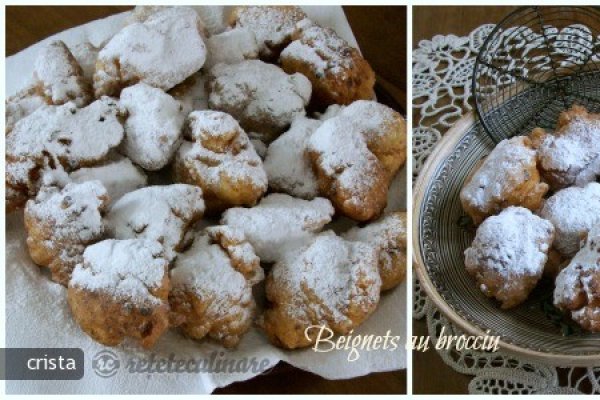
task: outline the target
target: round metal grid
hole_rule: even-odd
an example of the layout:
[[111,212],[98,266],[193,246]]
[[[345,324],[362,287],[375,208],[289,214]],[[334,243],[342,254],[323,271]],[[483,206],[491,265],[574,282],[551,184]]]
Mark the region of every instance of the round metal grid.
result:
[[[526,134],[536,127],[553,130],[560,113],[575,104],[583,105],[591,112],[600,113],[600,7],[549,6],[545,7],[522,7],[512,13],[497,25],[484,42],[475,61],[472,87],[477,113],[486,132],[496,143],[512,136]],[[500,107],[510,102],[510,107]]]

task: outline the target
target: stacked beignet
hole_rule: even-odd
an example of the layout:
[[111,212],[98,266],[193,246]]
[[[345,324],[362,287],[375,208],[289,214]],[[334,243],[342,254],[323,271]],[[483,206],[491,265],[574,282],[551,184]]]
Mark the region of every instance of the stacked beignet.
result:
[[[297,7],[234,7],[228,22],[202,21],[202,13],[190,7],[146,6],[135,8],[120,31],[98,48],[86,42],[70,48],[58,40],[45,47],[35,63],[32,85],[7,100],[6,160],[7,212],[24,209],[28,248],[33,262],[50,270],[52,279],[68,288],[68,302],[74,318],[84,332],[103,345],[114,346],[129,338],[151,348],[170,327],[197,341],[207,337],[234,348],[256,321],[273,343],[284,348],[306,347],[315,339],[303,331],[312,324],[321,324],[339,334],[347,334],[376,310],[382,290],[389,290],[404,281],[406,268],[406,215],[399,212],[385,213],[388,188],[406,158],[406,126],[403,118],[391,109],[372,100],[374,74],[366,60],[332,30],[317,26]],[[341,215],[365,224],[339,236],[325,226]],[[266,308],[259,311],[253,287],[266,277]],[[303,58],[304,53],[324,56],[322,63],[312,64],[314,57]],[[262,266],[272,266],[266,275]]]
[[583,107],[575,105],[560,114],[556,130],[552,133],[537,127],[528,137],[520,136],[500,142],[463,186],[460,196],[464,210],[478,227],[474,243],[465,252],[465,264],[468,272],[473,275],[484,294],[500,301],[502,308],[510,308],[523,303],[543,275],[555,280],[554,305],[569,312],[571,317],[586,330],[596,331],[600,330],[596,315],[600,313],[600,304],[594,300],[594,275],[597,262],[589,256],[596,245],[594,232],[600,227],[600,184],[596,182],[600,171],[600,115],[588,113]]

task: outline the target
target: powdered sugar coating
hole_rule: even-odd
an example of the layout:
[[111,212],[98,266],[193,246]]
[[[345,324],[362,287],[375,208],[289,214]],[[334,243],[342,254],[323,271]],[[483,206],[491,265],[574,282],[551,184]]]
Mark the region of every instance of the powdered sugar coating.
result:
[[264,163],[265,169],[267,173],[270,187],[277,191],[281,191],[294,196],[306,199],[311,199],[318,196],[318,187],[317,180],[312,169],[311,161],[306,152],[309,139],[313,132],[321,125],[320,121],[301,116],[294,119],[289,130],[272,142],[268,148]]
[[540,212],[540,216],[550,221],[556,228],[556,238],[554,243],[554,247],[565,256],[573,256],[580,248],[580,242],[594,225],[600,222],[600,184],[592,182],[582,188],[574,187],[563,189],[556,193],[547,200]]
[[585,245],[578,252],[566,268],[561,271],[556,279],[556,284],[554,292],[554,304],[561,309],[570,312],[572,318],[586,329],[596,332],[600,331],[600,259],[599,255],[600,233],[600,225],[595,225],[589,232]]
[[246,28],[235,28],[219,34],[211,36],[206,42],[208,53],[206,62],[204,68],[208,70],[219,63],[230,64],[235,64],[244,60],[258,58],[259,48],[256,38],[253,32]]
[[550,222],[535,215],[525,208],[519,207],[509,207],[496,216],[489,217],[478,227],[476,236],[471,247],[465,250],[466,263],[472,265],[484,262],[487,268],[492,268],[507,279],[525,275],[535,275],[541,273],[550,247],[549,241],[552,237],[553,226]]
[[122,157],[102,165],[94,167],[78,169],[70,173],[69,177],[73,182],[78,183],[97,180],[101,182],[106,189],[111,202],[113,203],[127,193],[143,187],[147,185],[147,176],[127,158]]
[[327,195],[343,214],[359,220],[368,220],[380,214],[386,204],[389,182],[406,159],[406,135],[404,122],[400,115],[384,105],[370,101],[357,101],[343,109],[338,115],[323,122],[310,137],[307,148],[319,181],[320,192]]
[[122,151],[134,162],[147,170],[154,171],[163,168],[171,159],[181,140],[181,133],[185,117],[182,104],[161,90],[150,86],[144,83],[140,83],[122,90],[120,101],[122,105],[128,112],[128,117],[125,123],[125,138],[122,145]]
[[74,57],[77,61],[81,68],[83,72],[83,76],[87,81],[92,82],[95,70],[95,66],[98,55],[100,49],[94,46],[87,41],[77,43],[73,46],[69,47],[69,49]]
[[34,86],[28,86],[6,100],[5,119],[6,124],[5,127],[5,133],[8,134],[14,127],[18,121],[29,115],[42,106],[47,104],[46,99],[37,93],[37,88]]
[[140,81],[167,91],[203,67],[206,56],[206,49],[198,27],[200,21],[195,11],[185,7],[169,7],[151,15],[142,23],[134,23],[127,26],[117,33],[99,53],[97,68],[94,78],[95,95],[108,94],[117,94],[121,88]]
[[[171,299],[171,305],[175,312],[181,312],[185,318],[183,328],[186,333],[195,339],[200,339],[207,334],[223,343],[228,347],[234,346],[251,325],[255,308],[255,304],[252,294],[252,286],[245,278],[243,274],[236,270],[229,256],[220,245],[213,243],[206,233],[195,238],[194,243],[187,251],[179,255],[170,274],[172,286]],[[200,313],[198,307],[186,306],[185,295],[196,298],[190,304],[202,304]],[[196,311],[200,315],[195,315],[190,311]]]
[[460,198],[464,209],[478,224],[486,217],[496,213],[510,205],[521,206],[534,210],[540,206],[543,195],[548,191],[548,185],[540,182],[540,177],[536,167],[536,152],[528,138],[523,136],[517,136],[500,142],[492,151],[472,176],[470,180],[466,182],[460,193]]
[[163,245],[166,259],[172,260],[182,244],[186,232],[193,223],[200,219],[204,211],[204,203],[201,189],[195,186],[179,184],[162,186],[152,186],[140,189],[126,194],[113,204],[111,209],[106,218],[108,229],[112,236],[118,239],[141,238],[159,242]]
[[363,227],[354,227],[345,232],[342,236],[345,239],[353,241],[361,241],[375,246],[379,252],[379,270],[382,281],[382,290],[388,290],[396,286],[404,280],[406,275],[406,261],[407,221],[405,212],[393,212]]
[[588,183],[594,181],[600,174],[600,116],[594,118],[586,113],[582,115],[574,115],[563,125],[558,133],[546,135],[538,148],[538,155],[542,169],[553,176],[553,188],[557,189],[571,185],[584,186]]
[[296,116],[305,114],[304,108],[309,102],[311,91],[311,85],[307,78],[299,74],[288,75],[277,66],[257,60],[248,60],[232,65],[218,64],[210,70],[211,78],[209,82],[210,93],[209,98],[209,106],[213,109],[227,112],[237,119],[245,130],[262,134],[261,138],[268,142],[288,127]]
[[253,31],[260,46],[261,55],[266,58],[272,58],[277,56],[282,48],[290,41],[292,36],[297,30],[296,23],[307,17],[299,7],[289,6],[280,7],[274,6],[250,6],[248,7],[238,7],[233,11],[232,18],[232,22],[235,26],[248,28]]
[[98,180],[81,183],[69,183],[61,190],[55,187],[43,188],[35,199],[28,201],[25,212],[35,219],[46,222],[52,226],[52,235],[54,241],[67,241],[85,243],[98,238],[104,233],[105,227],[102,217],[101,211],[104,207],[104,200],[107,195],[106,189]]
[[471,246],[465,252],[465,265],[468,272],[474,276],[481,289],[486,295],[495,297],[502,302],[502,308],[508,308],[518,304],[525,300],[541,276],[554,235],[554,227],[550,222],[533,214],[527,209],[520,207],[509,207],[496,216],[489,217],[478,227],[476,236]]
[[40,160],[45,158],[61,164],[67,168],[72,169],[97,163],[105,158],[110,150],[118,146],[123,137],[123,128],[119,119],[122,111],[116,101],[108,97],[104,97],[79,110],[73,102],[60,106],[43,106],[27,117],[20,120],[6,138],[6,155],[12,159],[31,159]]
[[69,286],[95,292],[106,293],[121,301],[129,301],[136,305],[153,304],[161,304],[162,300],[151,293],[152,290],[160,288],[167,273],[168,262],[163,256],[163,247],[156,241],[139,239],[123,240],[111,240],[100,242],[87,248],[84,253],[84,261],[75,268]]
[[225,211],[221,220],[222,224],[230,226],[244,232],[245,236],[255,249],[256,253],[263,262],[274,262],[279,260],[289,251],[307,242],[329,222],[334,214],[334,210],[330,202],[323,198],[316,198],[310,201],[299,199],[283,194],[270,194],[261,200],[259,204],[252,208],[233,208]]
[[202,188],[209,208],[218,208],[236,205],[254,205],[267,189],[267,177],[263,167],[262,161],[256,153],[247,136],[235,119],[226,113],[206,110],[193,112],[188,116],[185,133],[186,139],[190,140],[183,143],[177,153],[175,163],[175,172],[176,180],[188,183],[196,184]]
[[276,263],[267,279],[266,292],[270,305],[265,314],[262,324],[267,334],[275,344],[288,348],[306,347],[314,340],[315,330],[306,330],[310,326],[326,326],[337,334],[346,334],[359,325],[374,311],[378,303],[381,282],[377,269],[377,251],[373,246],[360,242],[348,242],[329,231],[313,238],[307,245],[292,252],[285,258]]
[[79,107],[86,105],[91,99],[91,88],[90,83],[83,77],[83,71],[63,41],[54,41],[42,48],[34,63],[34,77],[40,87],[43,94],[51,104],[60,105],[72,101]]

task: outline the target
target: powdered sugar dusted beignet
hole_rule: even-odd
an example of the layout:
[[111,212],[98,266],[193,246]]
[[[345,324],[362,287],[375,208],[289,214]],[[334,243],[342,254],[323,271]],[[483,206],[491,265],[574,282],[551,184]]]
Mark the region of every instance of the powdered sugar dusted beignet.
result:
[[362,228],[354,227],[341,236],[348,240],[365,242],[375,246],[379,252],[379,262],[378,264],[379,272],[382,282],[381,290],[383,291],[391,289],[405,280],[407,264],[406,253],[407,229],[406,212],[394,212],[383,216],[378,220],[373,222]]
[[173,184],[164,186],[152,186],[140,189],[126,194],[113,204],[111,209],[106,218],[108,230],[112,237],[119,239],[141,238],[156,241],[163,245],[165,258],[170,261],[176,256],[175,252],[181,250],[184,244],[184,237],[189,228],[202,217],[204,210],[204,203],[201,189],[195,186],[180,184]]
[[101,182],[106,189],[111,203],[115,202],[125,194],[140,188],[147,186],[147,177],[140,168],[136,167],[127,157],[119,157],[104,164],[95,167],[83,168],[73,171],[69,176],[72,181],[76,183],[80,183],[97,180]]
[[316,198],[310,201],[299,199],[283,194],[270,194],[261,200],[259,204],[252,208],[232,208],[224,212],[221,223],[242,231],[255,250],[262,262],[274,262],[279,260],[289,251],[307,242],[327,224],[331,221],[334,211],[329,200],[322,198]]
[[103,97],[84,108],[78,109],[73,102],[60,106],[43,106],[27,117],[20,120],[6,138],[6,154],[8,162],[26,159],[38,161],[42,159],[48,159],[70,170],[85,166],[90,166],[105,160],[109,151],[119,145],[123,137],[123,127],[120,121],[123,111],[115,100],[107,97]]
[[568,312],[573,320],[587,330],[593,332],[600,332],[600,225],[596,225],[590,231],[584,246],[578,252],[567,267],[560,272],[557,278],[554,293],[554,304],[560,309]]
[[267,190],[267,177],[263,167],[262,161],[255,151],[246,134],[234,118],[225,113],[207,110],[191,112],[187,120],[184,135],[186,139],[177,152],[174,165],[175,181],[196,185],[202,188],[207,209],[214,213],[233,206],[253,206]]
[[175,151],[181,142],[181,135],[185,117],[181,103],[159,89],[150,86],[144,83],[139,83],[123,90],[120,99],[120,103],[128,111],[128,117],[125,123],[125,138],[122,144],[121,149],[131,160],[146,170],[153,171],[161,169],[169,163]]
[[139,239],[131,240],[106,240],[90,246],[84,251],[82,263],[77,265],[68,286],[67,299],[74,318],[84,332],[97,341],[108,346],[116,346],[126,338],[131,338],[139,342],[144,348],[150,348],[168,328],[169,318],[168,296],[169,292],[168,262],[163,255],[163,248],[158,242]]
[[205,61],[206,49],[199,28],[199,18],[195,11],[186,7],[169,7],[150,15],[144,22],[129,24],[116,34],[99,53],[94,76],[94,88],[96,96],[107,95],[118,95],[122,89],[140,81],[166,91],[183,81],[202,67]]
[[29,115],[42,106],[47,104],[47,100],[43,96],[39,94],[36,86],[28,86],[14,95],[9,97],[6,101],[5,116],[5,133],[8,134],[14,127],[18,121]]
[[585,108],[579,106],[574,106],[569,110],[561,113],[559,117],[556,132],[547,134],[542,128],[537,128],[531,133],[533,140],[539,142],[538,149],[539,169],[546,182],[548,182],[553,190],[558,190],[571,185],[583,186],[595,180],[600,174],[600,114],[589,114]]
[[255,311],[255,303],[252,293],[252,285],[263,279],[263,273],[252,247],[245,239],[241,232],[236,232],[226,227],[212,227],[201,235],[196,237],[191,247],[178,256],[170,273],[172,287],[169,298],[174,320],[178,323],[185,334],[193,339],[201,339],[207,335],[220,342],[226,347],[234,347],[251,326]]
[[257,60],[249,60],[231,65],[219,64],[211,69],[209,81],[209,106],[214,109],[226,112],[232,115],[246,131],[260,134],[260,139],[269,142],[285,130],[296,116],[305,114],[305,107],[310,99],[311,91],[310,83],[307,78],[300,74],[288,75],[277,66]]
[[280,347],[294,349],[308,346],[313,343],[322,326],[332,330],[335,334],[344,335],[359,326],[376,308],[379,301],[381,282],[377,269],[378,260],[377,251],[374,247],[365,243],[346,241],[329,231],[316,237],[306,246],[292,253],[273,267],[266,280],[266,294],[269,304],[261,324],[271,342]]
[[367,100],[372,99],[374,94],[375,74],[369,64],[361,55],[359,51],[351,46],[331,29],[322,27],[306,19],[297,24],[298,32],[294,36],[294,41],[281,52],[280,61],[283,69],[289,73],[299,72],[306,76],[311,82],[313,89],[313,96],[310,102],[321,109],[331,104],[350,104],[357,100]]
[[207,55],[207,60],[204,67],[207,70],[220,63],[229,64],[235,64],[245,60],[258,58],[259,48],[258,43],[254,34],[250,29],[244,28],[235,28],[210,37],[206,43],[208,52]]
[[116,102],[109,98],[103,98],[82,109],[77,109],[74,103],[68,103],[62,106],[42,106],[28,116],[20,120],[6,138],[6,173],[5,180],[7,188],[6,196],[8,212],[21,208],[29,198],[34,197],[40,187],[38,181],[43,170],[65,168],[69,171],[84,166],[96,165],[106,159],[110,151],[118,146],[123,137],[123,128],[120,121],[121,111]]
[[328,197],[339,211],[348,217],[361,221],[373,219],[381,214],[386,205],[389,185],[398,170],[406,161],[406,127],[404,119],[393,110],[376,102],[359,100],[344,109],[336,116],[325,121],[310,137],[307,150],[310,157],[316,174],[321,195]]
[[290,128],[269,145],[264,163],[268,178],[270,187],[276,191],[284,192],[293,196],[308,199],[318,197],[318,188],[317,179],[312,169],[312,164],[309,156],[306,151],[309,139],[313,132],[321,125],[320,121],[301,116],[294,119]]
[[44,96],[49,104],[60,105],[73,101],[78,107],[86,106],[92,99],[92,94],[91,83],[84,78],[83,70],[71,52],[63,41],[53,41],[42,48],[34,63],[34,78],[42,96]]
[[292,37],[297,30],[296,24],[300,21],[306,18],[306,14],[298,7],[294,6],[238,6],[233,9],[229,19],[232,26],[248,28],[254,33],[260,47],[260,54],[262,58],[268,61],[275,61],[284,47],[288,45]]
[[80,42],[69,48],[73,56],[82,69],[84,79],[89,83],[91,93],[91,84],[93,81],[93,74],[94,76],[96,62],[100,48],[96,47],[87,41],[83,41],[85,42]]
[[522,136],[517,136],[500,142],[491,152],[472,176],[467,180],[460,193],[461,202],[464,210],[473,220],[475,224],[480,224],[486,217],[493,215],[510,206],[521,206],[531,210],[536,210],[541,206],[543,197],[549,189],[546,183],[541,182],[539,173],[536,166],[536,153],[529,138]]
[[547,199],[539,214],[543,218],[551,222],[556,229],[556,237],[554,243],[554,248],[559,251],[562,255],[572,257],[580,248],[580,244],[592,227],[600,222],[600,184],[593,182],[582,188],[574,187],[563,189]]
[[36,264],[49,268],[52,274],[52,280],[66,286],[70,278],[73,267],[82,261],[82,256],[86,246],[103,239],[105,232],[105,226],[102,219],[109,201],[105,188],[97,180],[83,183],[69,183],[62,189],[53,186],[43,188],[34,200],[28,200],[24,214],[25,227],[28,235],[27,244],[31,258]]
[[533,214],[527,209],[520,207],[509,207],[496,216],[491,216],[482,223],[477,230],[476,236],[470,248],[465,251],[465,266],[468,273],[474,277],[480,289],[486,296],[496,298],[501,304],[501,308],[506,309],[513,307],[525,301],[538,282],[542,275],[554,237],[554,228],[551,223]]

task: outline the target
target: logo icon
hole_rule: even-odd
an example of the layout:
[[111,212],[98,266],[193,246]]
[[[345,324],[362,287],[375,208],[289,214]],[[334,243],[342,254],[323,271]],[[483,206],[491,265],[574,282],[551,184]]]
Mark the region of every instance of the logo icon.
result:
[[118,370],[120,366],[120,361],[117,355],[109,350],[103,350],[97,353],[96,353],[92,360],[92,368],[97,375],[101,377],[106,378],[114,376]]

